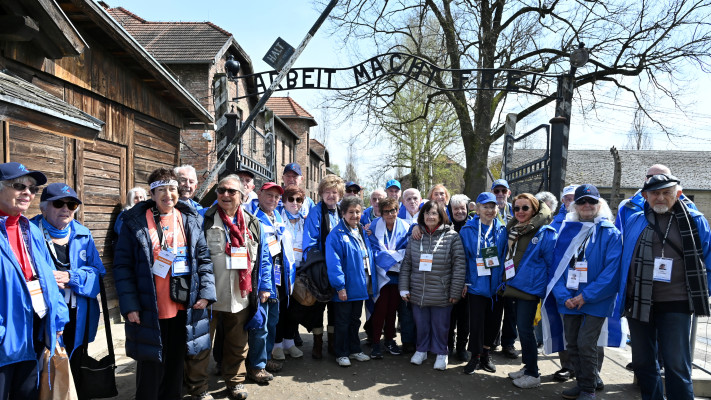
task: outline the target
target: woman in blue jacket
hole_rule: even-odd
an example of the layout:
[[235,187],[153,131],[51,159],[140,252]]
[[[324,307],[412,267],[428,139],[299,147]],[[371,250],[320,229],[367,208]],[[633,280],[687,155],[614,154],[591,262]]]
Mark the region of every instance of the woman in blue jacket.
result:
[[544,297],[548,280],[547,267],[552,261],[556,233],[554,229],[547,225],[552,219],[550,210],[545,203],[540,202],[532,195],[527,192],[515,196],[513,209],[515,218],[507,223],[507,233],[508,237],[503,268],[503,296],[515,299],[516,305],[516,324],[521,344],[524,368],[508,374],[515,386],[526,389],[540,386],[540,375],[537,363],[537,344],[533,329],[533,323],[540,299]]
[[575,192],[575,203],[560,231],[554,253],[553,291],[557,304],[558,312],[563,315],[563,324],[569,357],[573,364],[577,385],[563,391],[562,396],[569,399],[593,398],[597,383],[598,366],[597,361],[597,344],[605,319],[612,316],[619,287],[622,244],[620,233],[611,222],[612,215],[605,201],[600,196],[594,185],[580,185]]
[[333,298],[333,307],[335,324],[334,347],[338,364],[343,367],[351,366],[350,359],[354,359],[358,361],[367,361],[371,358],[363,353],[360,344],[358,333],[364,300],[372,296],[377,285],[377,275],[372,273],[375,264],[369,241],[364,232],[360,222],[363,205],[362,200],[357,197],[347,197],[342,200],[340,206],[344,218],[328,235],[325,244],[329,282],[336,292]]
[[503,302],[495,299],[497,289],[501,282],[503,252],[506,245],[506,233],[505,228],[497,219],[498,210],[495,194],[488,192],[483,192],[476,199],[476,215],[461,229],[460,233],[465,251],[467,264],[466,275],[466,285],[469,319],[469,347],[472,357],[464,368],[464,373],[473,374],[476,369],[482,369],[493,374],[496,370],[489,351],[495,340],[501,323],[503,311]]
[[[62,343],[70,356],[70,363],[75,384],[79,387],[80,370],[82,354],[87,350],[86,346],[94,340],[98,324],[100,311],[97,296],[100,290],[99,283],[105,273],[104,267],[100,258],[90,231],[74,219],[75,212],[82,203],[73,189],[64,183],[52,183],[43,189],[40,201],[41,214],[31,220],[42,231],[46,246],[56,269],[54,275],[69,310],[69,323],[65,326]],[[88,336],[84,337],[86,331]]]

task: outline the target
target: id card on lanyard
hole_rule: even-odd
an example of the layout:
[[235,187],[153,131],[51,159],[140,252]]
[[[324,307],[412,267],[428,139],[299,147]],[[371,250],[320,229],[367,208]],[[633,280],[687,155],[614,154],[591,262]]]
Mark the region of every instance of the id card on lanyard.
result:
[[239,247],[231,246],[231,253],[229,257],[227,257],[227,269],[236,269],[234,270],[248,269],[248,264],[247,251],[246,247]]
[[[186,253],[186,246],[182,246],[177,248],[177,255],[173,261],[172,268],[172,276],[177,276],[186,275],[190,274],[190,269],[186,261],[187,260]],[[177,241],[177,237],[174,235],[174,241]]]
[[437,250],[445,234],[446,233],[442,233],[435,246],[431,253],[423,253],[422,240],[420,240],[420,257],[419,270],[425,272],[431,271],[432,269],[433,257]]
[[[173,247],[172,251],[165,248],[167,233],[163,234],[163,228],[160,223],[160,219],[154,213],[154,217],[156,222],[156,230],[160,239],[160,243],[161,249],[158,255],[155,259],[152,268],[152,273],[162,278],[165,278],[171,269],[178,254],[178,247],[177,245],[178,239],[174,232],[173,241]],[[177,210],[173,209],[173,230],[177,229]]]
[[32,268],[33,274],[36,279],[30,281],[26,281],[26,284],[31,297],[32,306],[35,313],[42,319],[47,313],[48,309],[44,297],[39,277],[31,258],[27,242],[28,239],[25,232],[22,232],[23,238],[22,243],[22,250],[24,251],[31,268]]

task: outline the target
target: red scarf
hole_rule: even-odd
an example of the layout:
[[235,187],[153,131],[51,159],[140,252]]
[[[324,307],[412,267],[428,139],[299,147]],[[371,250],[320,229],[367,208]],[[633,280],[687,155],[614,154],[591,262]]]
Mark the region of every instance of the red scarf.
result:
[[425,231],[431,235],[432,234],[443,224],[439,223],[435,228],[431,230],[425,225],[424,227]]
[[33,280],[34,274],[30,263],[31,261],[27,258],[27,254],[24,250],[24,246],[22,242],[24,241],[23,235],[20,228],[19,221],[21,214],[15,216],[11,216],[0,210],[0,216],[7,216],[6,223],[6,230],[9,242],[12,250],[15,255],[17,260],[21,267],[25,280],[29,281]]
[[[229,234],[230,241],[226,245],[225,253],[226,252],[228,258],[231,256],[231,247],[246,247],[245,233],[247,233],[251,240],[251,234],[247,231],[243,213],[238,207],[236,214],[236,223],[233,223],[231,218],[218,206],[217,208],[221,219]],[[242,297],[245,298],[252,290],[252,283],[251,279],[252,265],[249,253],[247,251],[247,269],[239,270],[239,285]]]

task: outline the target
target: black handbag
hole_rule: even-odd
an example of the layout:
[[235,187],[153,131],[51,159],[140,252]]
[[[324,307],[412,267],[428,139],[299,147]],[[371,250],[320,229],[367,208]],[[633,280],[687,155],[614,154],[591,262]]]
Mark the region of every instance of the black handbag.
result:
[[180,276],[174,276],[170,278],[170,298],[175,302],[186,306],[189,304],[190,296],[190,275],[182,275]]
[[[95,359],[88,354],[88,344],[83,348],[80,372],[78,379],[79,384],[76,387],[78,396],[81,400],[97,398],[107,398],[114,397],[118,395],[115,376],[116,363],[110,324],[105,288],[103,282],[103,277],[100,281],[101,304],[106,334],[108,354],[99,360]],[[85,341],[88,337],[88,310],[85,334]]]

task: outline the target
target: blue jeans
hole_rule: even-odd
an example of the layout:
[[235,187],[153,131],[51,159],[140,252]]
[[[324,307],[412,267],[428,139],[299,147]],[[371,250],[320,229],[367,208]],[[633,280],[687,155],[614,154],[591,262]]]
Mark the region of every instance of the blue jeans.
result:
[[268,301],[258,305],[265,310],[267,317],[264,326],[260,329],[256,329],[249,331],[249,336],[248,340],[249,348],[247,358],[247,366],[251,368],[265,369],[267,360],[271,358],[271,354],[273,349],[276,333],[276,328],[279,317],[279,302]]
[[632,364],[639,383],[643,400],[659,400],[664,399],[663,385],[658,363],[656,359],[657,349],[657,339],[660,345],[665,370],[666,388],[666,394],[668,398],[694,400],[691,376],[690,331],[691,315],[686,313],[656,312],[652,310],[649,323],[645,323],[633,318],[628,319],[632,343]]
[[528,300],[516,299],[516,325],[521,346],[522,361],[525,367],[525,374],[535,377],[539,377],[539,370],[537,364],[537,344],[533,328],[533,324],[539,300]]

